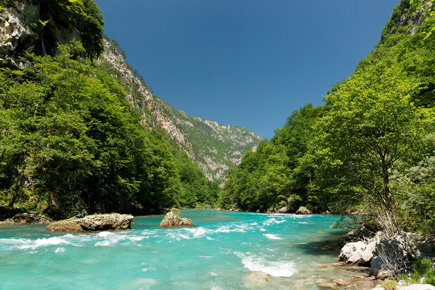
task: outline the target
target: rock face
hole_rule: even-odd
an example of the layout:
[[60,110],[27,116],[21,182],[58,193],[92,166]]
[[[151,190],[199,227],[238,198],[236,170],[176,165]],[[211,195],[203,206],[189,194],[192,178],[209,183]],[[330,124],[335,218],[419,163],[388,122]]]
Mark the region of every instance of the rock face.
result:
[[17,47],[28,47],[37,40],[37,35],[28,24],[37,22],[39,18],[39,6],[23,2],[18,1],[13,7],[0,11],[0,61],[5,61],[9,62],[9,65],[13,67],[20,67],[15,58]]
[[7,8],[0,10],[0,63],[16,69],[22,69],[25,64],[19,59],[25,50],[29,49],[42,50],[50,54],[55,54],[57,51],[57,44],[66,44],[73,40],[81,40],[81,36],[77,29],[70,24],[61,25],[55,22],[52,16],[48,23],[50,37],[55,45],[44,42],[38,27],[39,26],[40,12],[41,8],[40,5],[28,0],[16,0],[8,4]]
[[51,223],[52,221],[45,216],[40,214],[34,214],[24,213],[22,214],[18,214],[2,222],[0,222],[0,225],[42,225]]
[[305,207],[301,206],[296,212],[296,214],[311,214],[311,211],[309,210]]
[[93,215],[87,216],[83,218],[73,218],[68,220],[55,222],[52,223],[47,226],[47,231],[64,232],[87,232],[94,231],[117,230],[124,230],[131,229],[131,225],[135,218],[131,215],[119,214],[102,214],[100,215]]
[[187,218],[182,218],[177,215],[172,209],[171,211],[167,213],[162,221],[161,220],[160,227],[173,227],[190,226],[194,226],[193,221]]
[[236,126],[222,125],[214,121],[188,115],[184,112],[176,109],[163,99],[153,96],[150,90],[146,84],[125,59],[125,55],[115,40],[106,40],[104,44],[105,50],[98,62],[103,66],[113,67],[117,77],[129,93],[126,97],[131,104],[141,112],[144,124],[151,130],[156,127],[162,128],[169,138],[174,141],[189,158],[198,165],[208,179],[224,183],[226,172],[230,169],[235,167],[240,163],[243,153],[250,147],[253,151],[263,138],[244,128]]

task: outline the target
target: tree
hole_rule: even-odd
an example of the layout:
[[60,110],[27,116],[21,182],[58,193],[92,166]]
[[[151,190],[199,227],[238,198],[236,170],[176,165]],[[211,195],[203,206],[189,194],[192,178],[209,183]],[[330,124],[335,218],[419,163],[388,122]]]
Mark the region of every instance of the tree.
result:
[[403,161],[416,158],[419,154],[417,148],[422,139],[429,131],[432,125],[432,109],[417,107],[411,102],[411,94],[417,88],[419,84],[406,77],[394,63],[388,63],[388,67],[385,62],[375,66],[369,66],[358,71],[347,80],[339,86],[338,90],[326,97],[326,115],[320,119],[317,129],[318,134],[314,141],[317,147],[316,152],[322,161],[321,166],[317,172],[319,177],[318,181],[324,190],[341,195],[335,198],[342,201],[346,207],[360,203],[362,199],[371,203],[378,211],[378,218],[383,227],[392,233],[397,231],[399,227],[396,217],[397,206],[394,194],[391,189],[391,179],[394,169]]

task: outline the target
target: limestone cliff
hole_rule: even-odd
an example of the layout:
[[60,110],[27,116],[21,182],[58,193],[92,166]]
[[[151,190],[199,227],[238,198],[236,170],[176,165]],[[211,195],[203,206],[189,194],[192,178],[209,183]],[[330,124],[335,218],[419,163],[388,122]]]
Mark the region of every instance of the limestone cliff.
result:
[[42,15],[44,9],[38,1],[26,0],[17,0],[15,1],[5,1],[5,4],[0,5],[0,63],[4,66],[6,65],[15,69],[20,69],[24,65],[19,58],[24,55],[27,50],[42,54],[53,54],[57,53],[57,45],[68,43],[73,40],[82,41],[81,35],[77,28],[70,23],[61,23],[51,15],[43,15],[49,19],[44,22],[41,21]]
[[151,129],[158,127],[162,128],[168,137],[198,165],[209,180],[223,182],[227,171],[240,163],[242,155],[248,148],[255,148],[263,138],[242,127],[218,124],[217,122],[187,115],[185,112],[176,109],[163,99],[153,96],[148,87],[141,77],[129,64],[125,58],[125,54],[116,41],[105,39],[105,50],[99,61],[100,66],[118,78],[127,90],[129,102],[141,112],[145,124]]

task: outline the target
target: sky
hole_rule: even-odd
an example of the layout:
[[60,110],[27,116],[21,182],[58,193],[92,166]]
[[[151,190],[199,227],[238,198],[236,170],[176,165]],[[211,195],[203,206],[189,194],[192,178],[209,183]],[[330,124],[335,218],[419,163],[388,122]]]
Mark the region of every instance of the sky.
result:
[[95,0],[102,11],[105,22],[105,32],[109,37],[118,41],[127,55],[127,61],[140,73],[155,95],[166,100],[174,107],[190,115],[212,120],[224,125],[242,126],[267,139],[273,138],[275,129],[282,127],[291,113],[308,103],[318,106],[323,104],[323,98],[334,84],[347,78],[353,73],[359,61],[367,56],[378,42],[383,28],[389,19],[398,0],[180,0]]

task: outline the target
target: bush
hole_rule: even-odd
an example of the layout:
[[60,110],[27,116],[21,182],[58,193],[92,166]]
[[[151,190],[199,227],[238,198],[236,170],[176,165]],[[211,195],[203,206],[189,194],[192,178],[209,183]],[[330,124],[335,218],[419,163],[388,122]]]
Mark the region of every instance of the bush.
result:
[[435,269],[432,269],[427,272],[426,273],[425,277],[426,279],[426,283],[435,286]]
[[421,276],[425,275],[425,273],[432,269],[432,261],[429,259],[420,259],[412,265],[412,266],[416,273],[417,273]]
[[382,285],[382,289],[383,288],[386,290],[396,290],[397,288],[397,281],[393,280],[386,280],[384,281],[383,281],[381,285]]

